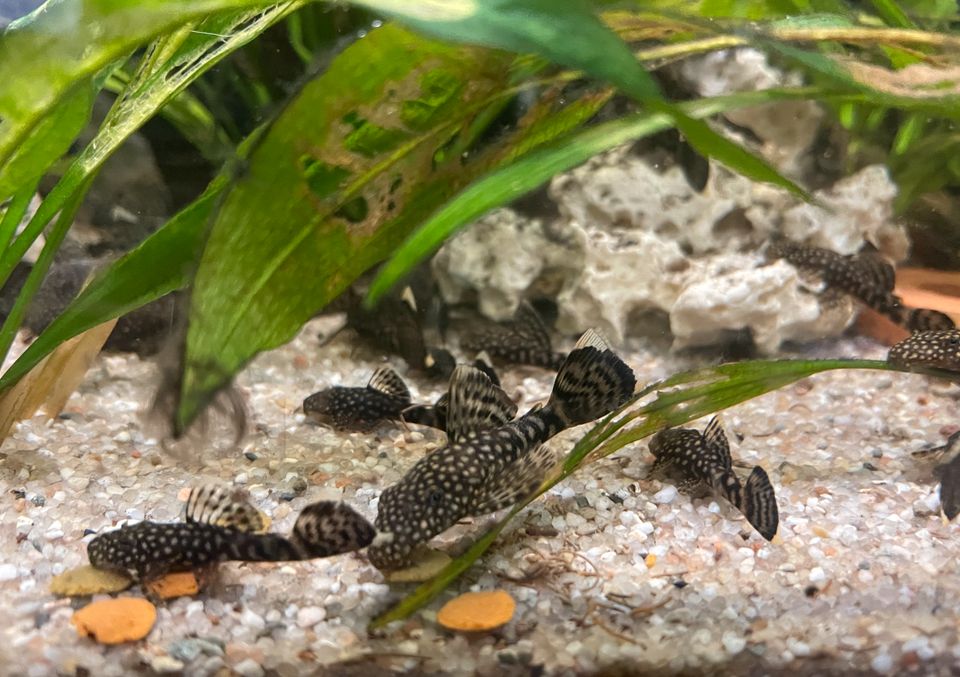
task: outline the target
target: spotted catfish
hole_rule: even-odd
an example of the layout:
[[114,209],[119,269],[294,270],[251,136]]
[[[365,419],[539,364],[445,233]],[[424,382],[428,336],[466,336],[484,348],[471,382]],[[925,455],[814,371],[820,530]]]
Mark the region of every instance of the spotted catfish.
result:
[[945,517],[951,521],[960,513],[960,431],[952,434],[944,445],[937,447],[914,452],[913,456],[930,458],[939,462],[934,471],[935,476],[940,480],[940,495],[941,509]]
[[893,346],[888,351],[887,360],[890,364],[904,368],[937,368],[960,373],[960,330],[952,329],[920,332],[914,334]]
[[492,356],[508,362],[557,369],[563,362],[566,355],[553,351],[549,332],[535,309],[528,302],[521,302],[512,320],[499,324],[492,324],[468,333],[461,342],[464,348],[471,350],[486,351]]
[[714,417],[703,432],[686,428],[677,428],[661,431],[650,440],[649,448],[655,459],[650,476],[675,480],[682,491],[696,495],[712,492],[725,498],[741,511],[751,525],[767,540],[772,540],[777,532],[779,520],[774,489],[765,471],[756,465],[743,485],[734,470],[728,442],[718,417]]
[[868,251],[852,255],[842,255],[827,249],[780,239],[771,241],[766,250],[767,260],[784,259],[798,268],[814,273],[820,277],[828,288],[852,296],[875,311],[882,314],[912,332],[954,328],[954,323],[948,316],[938,311],[904,306],[901,298],[895,294],[895,269],[877,251]]
[[[447,420],[450,394],[449,390],[436,400],[434,404],[419,404],[408,407],[401,414],[402,420],[406,422],[428,426],[449,432],[447,428]],[[496,427],[504,424],[513,419],[517,411],[517,406],[510,400],[508,395],[500,388],[501,384],[499,377],[490,363],[489,356],[484,352],[480,352],[474,361],[473,366],[483,374],[496,388],[499,392],[498,396],[504,406],[489,410],[497,417],[491,419],[489,427]],[[478,424],[483,425],[482,420]]]
[[303,409],[306,416],[314,422],[340,429],[359,430],[368,430],[382,420],[396,420],[400,418],[401,412],[409,406],[411,402],[409,390],[400,376],[390,367],[382,367],[376,370],[365,387],[354,387],[334,386],[308,396],[303,403]]
[[451,443],[421,459],[399,482],[382,492],[375,526],[379,531],[377,541],[367,550],[372,563],[380,569],[395,569],[407,565],[412,550],[466,517],[486,514],[513,505],[537,490],[556,459],[543,443],[564,429],[599,418],[624,403],[633,393],[636,379],[632,371],[592,329],[584,334],[561,366],[547,404],[499,427],[483,430],[483,422],[491,420],[490,410],[505,404],[489,379],[470,367],[458,366],[451,381],[448,428]]
[[417,292],[411,285],[405,285],[399,293],[387,295],[372,310],[364,304],[361,294],[352,289],[346,291],[339,303],[346,311],[346,326],[377,347],[402,357],[411,369],[422,370],[431,376],[447,378],[456,364],[453,355],[445,349],[428,344],[426,325],[430,323],[427,317],[433,314],[425,308],[435,297],[431,289],[423,289],[419,284]]
[[264,533],[265,524],[260,512],[241,498],[221,488],[205,486],[191,491],[184,512],[184,521],[171,523],[144,522],[103,533],[88,544],[88,558],[94,567],[127,572],[136,579],[149,580],[173,571],[184,571],[222,561],[293,561],[332,556],[366,547],[373,540],[375,533],[369,522],[343,502],[322,501],[309,505],[299,514],[290,537]]

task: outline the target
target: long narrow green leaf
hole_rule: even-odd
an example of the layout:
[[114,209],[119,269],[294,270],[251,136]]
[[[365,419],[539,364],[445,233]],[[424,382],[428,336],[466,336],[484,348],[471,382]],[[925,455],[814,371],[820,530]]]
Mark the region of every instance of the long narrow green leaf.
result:
[[215,180],[201,197],[175,216],[140,245],[99,272],[59,316],[41,333],[0,378],[0,392],[12,386],[61,343],[83,332],[186,286],[192,278],[192,273],[200,254],[206,232],[205,225],[227,182],[222,176]]
[[[447,203],[417,230],[393,255],[370,287],[368,302],[373,303],[422,260],[431,254],[456,231],[492,209],[521,196],[543,184],[555,175],[581,164],[596,154],[625,143],[663,130],[672,124],[671,117],[662,113],[641,113],[584,130],[507,165],[500,167],[472,184]],[[807,87],[790,90],[770,90],[743,93],[692,102],[683,108],[693,117],[704,117],[737,108],[786,99],[815,96],[817,91]]]
[[50,0],[38,11],[10,24],[0,37],[0,135],[0,172],[4,172],[14,153],[57,107],[106,66],[125,57],[138,47],[174,28],[215,13],[269,5],[263,0],[141,0],[137,2],[119,2],[115,0]]
[[[57,213],[61,213],[67,204],[81,202],[86,189],[104,161],[132,134],[164,105],[206,70],[299,6],[301,2],[288,2],[266,10],[235,13],[214,19],[211,23],[222,32],[185,36],[178,33],[158,41],[124,94],[115,102],[96,137],[84,149],[71,164],[16,240],[0,254],[0,283],[6,280],[23,255]],[[14,311],[8,317],[0,334],[0,355],[6,354],[18,323],[44,275],[51,258],[45,258],[31,272],[31,276],[20,293]],[[171,61],[159,65],[157,54],[172,54]],[[58,228],[55,241],[59,242],[63,235]]]
[[[827,371],[843,369],[867,369],[903,371],[882,361],[862,360],[761,360],[727,364],[680,373],[646,388],[619,411],[621,422],[639,422],[613,436],[596,434],[609,429],[616,421],[609,417],[596,426],[572,450],[559,473],[547,479],[535,494],[516,506],[484,535],[465,553],[453,561],[433,579],[420,585],[396,605],[370,623],[371,630],[407,617],[439,596],[445,588],[463,573],[490,547],[505,527],[523,508],[592,459],[601,458],[664,428],[683,424],[780,388],[804,378]],[[655,391],[661,392],[655,400],[634,411],[637,399]],[[939,376],[958,377],[944,372],[932,372]]]

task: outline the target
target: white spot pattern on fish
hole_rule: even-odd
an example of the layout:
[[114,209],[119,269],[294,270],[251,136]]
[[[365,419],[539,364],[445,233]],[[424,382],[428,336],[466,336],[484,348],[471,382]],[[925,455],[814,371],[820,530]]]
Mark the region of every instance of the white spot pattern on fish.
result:
[[[382,536],[368,550],[371,562],[384,570],[408,565],[411,551],[465,517],[483,515],[512,505],[534,492],[555,462],[554,456],[542,443],[562,430],[603,416],[624,403],[634,393],[635,375],[592,330],[585,333],[559,370],[549,403],[495,429],[477,430],[467,420],[462,437],[421,459],[399,482],[385,490],[381,496],[375,525]],[[485,406],[477,406],[478,399],[493,403],[499,397],[489,379],[480,380],[473,369],[458,367],[451,382],[450,407],[483,413]]]
[[655,459],[649,476],[671,479],[684,492],[696,495],[708,491],[724,497],[740,510],[754,528],[767,540],[772,540],[778,530],[779,518],[774,489],[765,471],[756,465],[744,485],[734,471],[728,443],[718,417],[714,417],[703,432],[687,428],[674,428],[659,432],[650,441],[649,448]]
[[306,416],[314,422],[339,429],[356,430],[368,430],[381,421],[399,419],[402,411],[410,405],[410,393],[402,378],[392,369],[388,367],[377,368],[366,387],[353,387],[335,386],[315,393],[306,398],[303,403],[303,409]]

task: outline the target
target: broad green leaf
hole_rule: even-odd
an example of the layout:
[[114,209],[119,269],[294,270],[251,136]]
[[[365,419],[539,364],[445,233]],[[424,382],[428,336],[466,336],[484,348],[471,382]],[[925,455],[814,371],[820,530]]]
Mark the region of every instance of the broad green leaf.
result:
[[[393,255],[377,276],[369,291],[369,301],[374,302],[419,262],[434,252],[452,234],[492,209],[519,197],[541,185],[557,174],[581,164],[597,154],[636,139],[668,128],[672,123],[670,117],[661,113],[641,113],[586,129],[494,170],[466,188],[417,229]],[[737,108],[791,98],[806,98],[816,93],[808,88],[793,90],[767,90],[699,100],[682,108],[694,117],[705,117]]]
[[755,180],[773,183],[809,201],[810,197],[802,188],[783,176],[765,161],[710,129],[705,123],[691,119],[663,99],[657,85],[626,44],[596,16],[590,4],[584,0],[572,0],[559,5],[553,0],[471,0],[421,4],[379,0],[361,1],[394,16],[418,30],[446,39],[538,54],[555,63],[581,70],[616,86],[624,93],[647,105],[652,111],[669,114],[692,146],[705,156],[712,157],[735,171]]
[[[667,427],[684,424],[822,372],[840,369],[866,369],[902,371],[882,361],[856,360],[760,360],[727,364],[682,373],[646,387],[621,409],[600,422],[578,442],[567,457],[561,471],[546,480],[535,495],[514,507],[504,518],[478,539],[470,549],[452,562],[433,579],[420,585],[396,605],[370,623],[371,630],[405,618],[429,603],[473,564],[492,544],[511,519],[531,502],[589,462],[607,455]],[[658,396],[650,403],[637,407],[637,402],[654,392]],[[956,379],[958,375],[932,370],[931,375],[944,376]]]
[[659,88],[622,40],[599,20],[590,4],[584,0],[568,0],[559,4],[554,0],[446,0],[418,3],[401,0],[358,0],[358,4],[364,4],[397,18],[410,27],[441,39],[493,47],[521,53],[536,53],[557,64],[584,71],[621,87],[624,91],[642,101],[662,99]]
[[183,394],[177,424],[182,430],[214,392],[259,350],[274,347],[290,339],[305,321],[369,267],[386,256],[419,222],[493,160],[487,153],[474,152],[467,158],[445,152],[480,109],[505,89],[514,57],[487,50],[454,47],[422,38],[388,24],[345,49],[322,75],[304,84],[250,155],[248,170],[231,189],[216,217],[195,281],[190,312]]

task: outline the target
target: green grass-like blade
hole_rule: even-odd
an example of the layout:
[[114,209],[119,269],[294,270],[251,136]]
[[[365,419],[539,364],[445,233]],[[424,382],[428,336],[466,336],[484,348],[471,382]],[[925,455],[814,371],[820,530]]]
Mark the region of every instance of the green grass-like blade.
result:
[[[498,168],[472,184],[447,203],[416,230],[393,255],[370,287],[368,302],[373,303],[422,260],[432,253],[455,232],[490,210],[535,189],[557,174],[581,164],[596,154],[630,141],[661,131],[672,124],[671,118],[665,113],[641,113],[580,131],[507,165]],[[817,90],[808,88],[748,92],[696,101],[684,106],[683,110],[693,118],[705,117],[737,108],[789,99],[808,98],[817,94]]]
[[[565,460],[559,473],[547,479],[536,494],[516,506],[462,555],[453,561],[433,579],[420,585],[396,605],[372,621],[369,629],[379,628],[391,622],[404,619],[436,598],[489,548],[509,522],[527,505],[590,461],[610,454],[634,442],[667,427],[680,425],[730,407],[813,375],[827,371],[843,369],[866,369],[896,371],[906,371],[882,361],[847,359],[831,360],[761,360],[732,363],[680,373],[646,387],[619,410],[599,423],[578,442]],[[925,370],[921,373],[957,380],[957,374],[936,370]],[[659,393],[653,401],[635,409],[637,401],[654,392]],[[625,428],[627,424],[635,421],[636,426]]]

